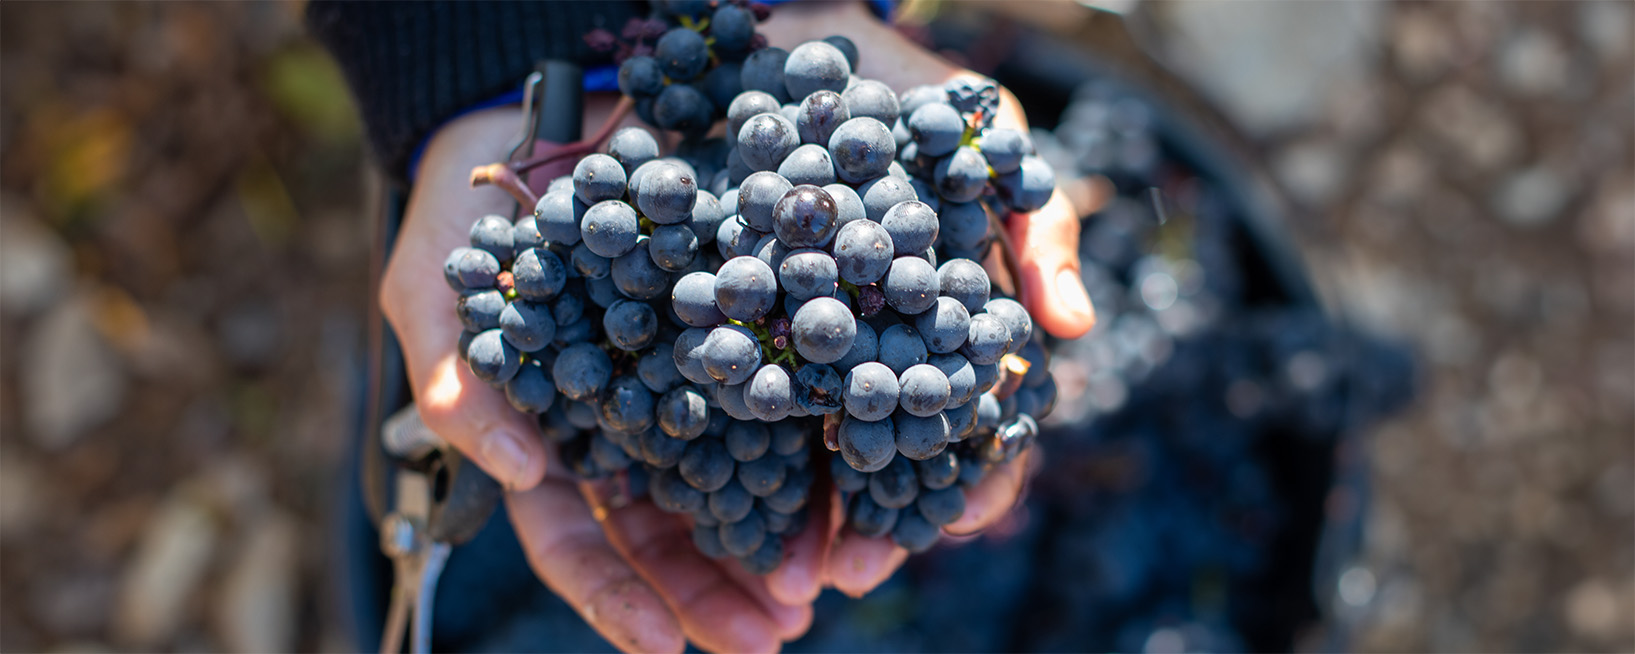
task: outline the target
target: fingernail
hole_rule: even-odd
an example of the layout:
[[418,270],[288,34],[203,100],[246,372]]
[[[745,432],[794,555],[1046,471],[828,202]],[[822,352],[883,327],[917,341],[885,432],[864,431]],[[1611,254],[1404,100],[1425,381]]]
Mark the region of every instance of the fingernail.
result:
[[1057,293],[1057,298],[1070,313],[1083,317],[1087,317],[1091,311],[1089,298],[1077,271],[1068,268],[1060,271],[1056,277]]
[[501,483],[508,488],[515,489],[520,486],[529,467],[530,457],[518,438],[508,432],[492,432],[485,437],[481,450],[481,455],[491,471],[496,475]]

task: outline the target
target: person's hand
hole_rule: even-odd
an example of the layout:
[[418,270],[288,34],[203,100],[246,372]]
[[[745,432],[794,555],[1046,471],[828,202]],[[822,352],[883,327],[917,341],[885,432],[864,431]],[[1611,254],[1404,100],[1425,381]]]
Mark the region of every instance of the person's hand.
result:
[[[1078,212],[1060,190],[1038,212],[1010,215],[1006,229],[1019,257],[1019,297],[1039,327],[1058,338],[1079,338],[1093,327],[1096,317],[1080,277]],[[852,39],[860,48],[858,76],[882,81],[900,93],[920,84],[939,84],[962,75],[977,75],[935,56],[869,16],[862,3],[794,3],[780,6],[760,29],[772,45],[788,48],[802,42],[839,34]],[[823,573],[824,582],[852,596],[862,595],[885,581],[906,558],[908,552],[887,538],[865,538],[840,528],[844,521],[842,507],[833,505]],[[1028,453],[993,471],[967,494],[966,512],[958,521],[943,528],[948,535],[974,534],[994,524],[1010,510],[1020,495],[1028,469]],[[1015,96],[1002,88],[1000,108],[993,124],[1027,132],[1027,122]],[[776,588],[773,597],[784,603],[808,602],[818,594],[816,588],[805,594],[785,593]]]
[[[424,423],[506,487],[509,515],[535,574],[612,644],[628,652],[682,652],[688,639],[706,650],[739,652],[770,651],[806,630],[812,617],[809,604],[774,601],[766,580],[747,575],[731,560],[719,564],[696,553],[680,519],[658,512],[648,501],[610,510],[589,502],[568,471],[549,455],[534,423],[508,405],[502,393],[480,382],[456,356],[455,347],[462,328],[454,311],[456,295],[443,281],[441,265],[450,250],[467,244],[469,227],[476,218],[491,213],[510,215],[513,200],[495,187],[470,189],[468,179],[472,167],[504,160],[522,118],[514,106],[466,115],[437,131],[427,147],[394,250],[382,280],[379,301],[400,342],[414,394]],[[816,588],[819,568],[815,535],[792,542],[790,562],[771,578],[781,587]],[[613,102],[605,97],[592,97],[585,112],[590,133],[601,124]]]

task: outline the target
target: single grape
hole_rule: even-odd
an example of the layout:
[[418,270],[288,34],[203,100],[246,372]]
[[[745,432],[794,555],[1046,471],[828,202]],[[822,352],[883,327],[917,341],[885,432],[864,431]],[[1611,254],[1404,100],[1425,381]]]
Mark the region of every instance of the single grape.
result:
[[603,329],[614,346],[626,351],[638,351],[648,346],[657,335],[658,319],[653,309],[644,302],[621,300],[612,305],[603,316]]
[[888,126],[895,125],[899,119],[900,111],[897,95],[884,83],[873,80],[864,80],[846,89],[841,96],[852,117],[871,117]]
[[832,363],[841,359],[850,350],[851,344],[856,335],[856,321],[850,310],[840,301],[827,297],[820,297],[804,303],[792,319],[793,338],[796,350],[805,360],[815,363]]
[[513,256],[532,248],[545,246],[544,236],[540,232],[537,223],[532,215],[523,215],[513,223]]
[[772,270],[776,270],[781,267],[783,260],[793,250],[774,235],[769,234],[763,237],[761,241],[756,245],[754,257],[766,264]]
[[673,352],[673,358],[680,374],[690,381],[700,384],[711,383],[715,381],[703,368],[701,349],[711,330],[695,327],[684,330],[676,337]]
[[[708,191],[700,190],[696,194],[690,220],[683,223],[690,227],[694,233],[700,246],[707,245],[715,239],[720,225],[727,217],[728,213],[722,203],[715,194]],[[733,200],[735,211],[736,203],[736,196]]]
[[737,133],[737,149],[745,164],[754,171],[772,171],[777,169],[784,159],[801,144],[796,125],[779,113],[762,113],[749,118]]
[[860,319],[855,321],[856,327],[856,334],[846,355],[832,365],[841,375],[864,362],[877,360],[879,353],[879,342],[877,332],[870,326]]
[[657,394],[665,393],[683,384],[685,379],[680,373],[674,361],[673,345],[662,337],[642,355],[637,364],[636,374],[650,390]]
[[608,155],[619,162],[626,174],[626,183],[630,173],[643,164],[656,158],[660,155],[657,141],[648,131],[639,127],[632,126],[619,129],[610,139],[608,145]]
[[726,318],[717,307],[714,292],[716,275],[706,272],[694,272],[683,276],[676,283],[672,291],[672,306],[677,316],[686,324],[692,327],[712,327],[725,322]]
[[718,117],[720,109],[728,106],[731,102],[743,89],[741,79],[742,62],[733,61],[721,61],[718,65],[709,69],[697,84],[711,104],[712,119]]
[[718,528],[697,524],[692,529],[691,534],[694,545],[700,553],[712,559],[725,559],[730,555],[721,543]]
[[655,505],[666,512],[675,513],[693,513],[705,507],[705,495],[688,484],[681,474],[678,468],[668,468],[660,471],[650,480],[649,491]]
[[974,315],[982,311],[989,299],[991,285],[990,280],[983,267],[978,263],[969,259],[952,259],[938,267],[939,288],[942,295],[953,299],[963,305],[969,314]]
[[904,411],[915,417],[924,418],[940,413],[947,404],[951,391],[951,386],[946,376],[937,367],[927,364],[917,364],[904,371],[899,379],[900,393],[899,391],[900,405]]
[[855,285],[871,284],[882,278],[891,267],[895,248],[892,238],[884,227],[877,223],[866,220],[854,220],[841,226],[835,237],[833,250],[839,277]]
[[762,317],[776,305],[777,287],[772,268],[760,260],[753,257],[736,257],[726,262],[717,273],[715,283],[715,295],[718,308],[729,318],[745,322],[751,322]]
[[989,301],[984,307],[984,311],[1003,321],[1007,327],[1011,338],[1010,345],[1007,349],[1007,353],[1019,353],[1025,345],[1031,341],[1033,323],[1030,314],[1017,301],[1007,298],[996,298]]
[[620,257],[633,249],[640,234],[637,214],[629,205],[617,200],[608,200],[597,203],[584,212],[581,224],[581,232],[585,245],[596,255],[610,259]]
[[687,387],[672,390],[661,397],[656,406],[655,412],[658,425],[664,434],[683,441],[695,438],[702,434],[708,423],[708,408],[706,400],[697,390]]
[[724,523],[719,527],[720,539],[724,548],[731,556],[746,557],[755,552],[767,538],[764,520],[759,514],[752,511],[743,519],[736,522]]
[[948,96],[942,87],[933,85],[919,85],[906,91],[899,97],[900,115],[906,119],[921,107],[928,104],[937,103],[947,104]]
[[561,259],[549,251],[541,248],[531,248],[518,255],[511,269],[514,288],[518,297],[529,300],[544,302],[555,298],[563,289],[567,281],[567,270]]
[[670,274],[655,264],[648,248],[650,241],[644,237],[638,243],[636,247],[626,254],[613,260],[610,266],[610,277],[618,292],[629,298],[641,300],[649,300],[661,297],[669,284]]
[[960,464],[958,456],[951,451],[944,452],[929,458],[915,462],[917,477],[924,488],[933,491],[939,490],[951,487],[958,479],[960,471]]
[[689,486],[706,493],[715,491],[726,485],[733,477],[735,470],[735,463],[719,440],[711,438],[698,438],[689,442],[686,450],[678,466],[678,470]]
[[949,423],[949,434],[948,441],[953,442],[959,442],[967,439],[974,433],[977,421],[977,402],[967,402],[957,406],[951,406],[942,413]]
[[848,493],[855,493],[867,489],[868,474],[858,470],[850,465],[843,456],[832,456],[829,467],[831,477],[836,489]]
[[505,298],[497,289],[466,291],[460,295],[456,304],[456,314],[467,331],[480,332],[498,327],[500,314],[506,306]]
[[538,414],[549,410],[555,397],[555,387],[540,367],[536,365],[526,364],[521,366],[515,375],[505,383],[505,394],[510,405],[521,412]]
[[829,193],[835,202],[837,209],[837,224],[841,225],[866,218],[866,211],[860,195],[847,184],[832,183],[823,186],[823,190]]
[[582,277],[593,280],[606,278],[611,273],[611,260],[593,253],[586,244],[581,242],[572,249],[571,256],[571,262],[575,271]]
[[734,385],[746,383],[758,368],[762,357],[760,345],[752,333],[746,328],[735,325],[723,325],[712,330],[699,351],[704,370],[712,379],[725,384]]
[[509,304],[501,311],[498,322],[499,327],[507,342],[522,352],[535,352],[548,346],[554,338],[557,325],[548,305],[526,301],[517,301]]
[[999,317],[988,313],[981,313],[972,316],[969,324],[967,341],[962,345],[960,352],[974,364],[995,364],[1007,353],[1012,344],[1010,327]]
[[775,172],[762,171],[751,175],[745,179],[739,190],[738,213],[748,227],[763,234],[772,232],[774,228],[773,211],[777,203],[793,188],[793,184]]
[[901,256],[918,254],[930,248],[936,238],[939,227],[937,214],[927,205],[914,199],[894,205],[880,220],[881,225],[890,234],[896,255]]
[[879,361],[891,369],[895,375],[900,375],[910,367],[927,362],[929,354],[921,334],[909,324],[897,324],[886,328],[879,333]]
[[939,354],[954,352],[967,340],[971,317],[963,305],[953,298],[944,296],[938,298],[933,308],[916,317],[915,325],[925,342],[929,352]]
[[875,118],[857,117],[846,121],[836,128],[827,145],[832,155],[839,178],[847,183],[858,184],[884,175],[896,155],[896,147],[889,128]]
[[818,90],[828,90],[838,93],[844,90],[852,70],[844,54],[832,45],[817,41],[809,41],[796,47],[789,53],[783,69],[784,81],[790,98],[804,98]]
[[800,140],[803,144],[816,144],[821,147],[827,145],[835,129],[851,117],[846,104],[838,93],[828,90],[819,90],[805,97],[800,103],[795,122]]
[[[825,415],[842,411],[843,381],[839,373],[830,365],[810,363],[801,367],[796,375],[795,398],[796,404],[812,415]],[[779,454],[790,454],[781,450]]]
[[502,384],[510,380],[518,371],[521,365],[521,352],[506,342],[500,329],[490,329],[475,335],[467,349],[467,362],[474,376],[489,384]]
[[948,407],[960,406],[968,403],[975,392],[976,376],[973,366],[966,357],[958,353],[931,355],[926,362],[938,368],[948,381],[950,387]]
[[756,420],[755,416],[749,409],[744,400],[744,391],[748,384],[747,381],[738,385],[716,384],[714,396],[722,411],[733,420],[748,421]]
[[754,245],[759,242],[762,235],[754,230],[747,228],[738,217],[734,216],[724,219],[718,228],[715,239],[718,253],[724,260],[739,256],[752,256]]
[[734,480],[728,482],[724,487],[708,494],[707,504],[711,513],[723,523],[733,523],[744,519],[755,506],[755,498],[739,483]]
[[883,507],[873,500],[869,493],[860,493],[854,496],[849,514],[849,523],[853,531],[866,538],[874,538],[884,536],[892,532],[899,518],[899,509]]
[[837,288],[838,270],[834,257],[827,253],[816,249],[806,249],[793,251],[785,257],[779,268],[779,282],[790,297],[803,301],[814,298],[831,296]]
[[912,461],[904,458],[893,458],[886,466],[870,475],[868,495],[883,508],[902,509],[912,504],[918,495],[920,487]]
[[872,221],[879,223],[891,209],[904,202],[916,200],[917,196],[911,184],[900,179],[888,175],[873,180],[859,186],[858,192],[862,199],[866,217]]
[[784,557],[784,546],[782,538],[769,537],[764,539],[759,548],[747,556],[739,557],[739,561],[745,571],[753,575],[767,575],[776,570],[778,566],[782,564]]
[[600,406],[602,417],[608,425],[617,430],[629,434],[636,434],[653,426],[655,401],[653,395],[640,380],[634,377],[620,377],[612,381],[603,395]]
[[620,66],[618,73],[618,85],[621,93],[636,98],[656,96],[665,87],[664,74],[656,59],[648,56],[634,56],[625,60]]
[[843,54],[847,61],[851,70],[857,70],[859,59],[859,53],[857,47],[849,38],[839,35],[832,35],[822,39],[822,41],[833,46]]
[[936,271],[926,260],[915,256],[902,256],[893,260],[881,283],[881,289],[889,306],[901,313],[907,315],[916,315],[931,308],[940,292]]
[[884,468],[893,460],[896,450],[894,425],[889,417],[872,422],[860,420],[852,416],[847,416],[841,419],[837,437],[840,455],[849,467],[862,472],[873,472]]
[[637,205],[643,215],[658,224],[673,224],[680,223],[691,217],[698,191],[695,173],[674,163],[657,159],[641,180]]
[[989,181],[987,162],[977,150],[969,146],[961,146],[952,153],[938,162],[933,171],[933,178],[937,192],[944,201],[957,203],[974,201],[981,196]]
[[791,248],[820,247],[827,245],[834,235],[837,225],[838,210],[831,196],[820,187],[809,185],[794,186],[773,206],[773,228],[779,240]]
[[915,199],[925,203],[930,206],[941,215],[944,204],[932,186],[924,180],[916,177],[911,177],[908,181],[915,194]]
[[458,291],[493,288],[500,269],[499,260],[489,252],[474,248],[462,247],[452,251],[444,265],[445,279],[454,290]]
[[755,33],[755,17],[751,10],[734,4],[722,3],[714,12],[710,20],[710,33],[714,41],[714,49],[721,52],[740,52],[748,49]]
[[905,411],[893,415],[893,421],[896,427],[896,443],[897,451],[909,460],[922,460],[932,457],[944,451],[949,441],[951,426],[946,416],[940,410],[925,417],[915,416]]
[[788,472],[780,456],[767,455],[755,460],[738,464],[737,469],[737,479],[752,494],[758,497],[766,497],[778,491],[788,478]]
[[980,112],[984,119],[983,126],[989,124],[998,110],[1000,96],[997,84],[992,79],[962,76],[948,81],[943,87],[949,103],[962,113],[968,114]]
[[596,469],[603,475],[628,467],[631,462],[631,458],[621,445],[611,440],[613,433],[604,431],[590,437],[588,454],[596,465]]
[[672,80],[681,81],[690,80],[702,73],[709,60],[708,47],[703,36],[697,32],[687,28],[676,28],[668,31],[659,38],[653,49],[653,56],[663,73]]
[[650,255],[655,265],[664,270],[671,272],[679,272],[691,265],[699,250],[699,239],[689,225],[659,225],[654,227],[648,246]]
[[776,533],[787,533],[794,525],[773,525],[774,516],[781,515],[796,519],[804,518],[798,513],[806,505],[810,491],[810,473],[801,473],[798,480],[794,474],[774,492],[760,499],[761,506],[770,511],[763,511],[763,516],[769,519],[769,531]]
[[928,521],[917,511],[902,511],[891,531],[892,541],[912,553],[922,553],[929,550],[936,542],[940,536],[939,526]]
[[744,403],[758,419],[773,422],[787,418],[793,407],[794,397],[792,380],[787,369],[775,364],[768,364],[760,367],[752,377],[745,388]]
[[772,438],[771,430],[764,424],[752,422],[735,422],[728,425],[723,436],[724,443],[730,455],[739,462],[747,462],[760,458],[770,449]]
[[844,388],[844,405],[851,416],[863,421],[878,421],[890,416],[898,404],[899,387],[897,374],[880,362],[867,362],[857,366],[847,373]]
[[563,349],[553,365],[551,377],[555,380],[559,390],[569,399],[587,402],[597,397],[610,381],[612,373],[612,362],[608,355],[595,345],[588,343],[578,343]]
[[575,198],[588,205],[592,205],[605,200],[615,200],[623,197],[626,191],[627,174],[622,164],[608,154],[592,154],[583,157],[576,165],[572,175],[572,180]]
[[777,174],[789,180],[792,184],[824,186],[834,184],[837,179],[832,158],[824,146],[813,144],[806,144],[798,147],[787,156],[776,170]]
[[1002,175],[1014,172],[1020,168],[1023,157],[1031,153],[1033,148],[1026,135],[1017,130],[1005,128],[995,128],[985,131],[978,141],[981,153],[990,168],[997,174]]
[[514,252],[513,227],[509,220],[501,216],[489,214],[482,217],[473,223],[469,233],[471,247],[486,251],[502,262],[509,261]]
[[944,102],[931,102],[918,107],[909,116],[907,126],[912,135],[920,155],[934,157],[943,157],[958,148],[965,132],[966,126],[958,111]]
[[784,70],[790,53],[780,48],[766,47],[751,53],[744,61],[741,71],[741,83],[745,91],[761,91],[770,94],[780,103],[788,101],[791,97],[787,87]]
[[1036,211],[1047,203],[1054,192],[1054,172],[1048,163],[1036,156],[1024,156],[1018,170],[997,177],[995,184],[1000,196],[1013,211],[1026,212]]

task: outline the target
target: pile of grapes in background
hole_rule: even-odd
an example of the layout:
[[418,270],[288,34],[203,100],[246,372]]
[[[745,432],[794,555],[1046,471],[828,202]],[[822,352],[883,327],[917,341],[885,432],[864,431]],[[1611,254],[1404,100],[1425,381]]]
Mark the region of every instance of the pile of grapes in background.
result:
[[[636,94],[639,112],[686,137],[675,156],[662,156],[652,133],[626,127],[547,188],[531,214],[513,222],[501,216],[482,216],[445,263],[445,280],[459,293],[460,355],[476,377],[504,391],[514,408],[534,415],[568,466],[584,479],[617,478],[667,512],[689,516],[695,546],[711,558],[736,558],[750,572],[765,574],[782,562],[785,539],[800,532],[823,455],[853,531],[922,552],[965,510],[965,490],[1030,446],[1057,398],[1042,340],[1022,304],[1001,295],[978,259],[994,249],[1000,217],[1041,207],[1054,192],[1053,172],[1020,132],[992,127],[999,91],[992,81],[965,79],[897,94],[883,84],[854,77],[857,49],[842,38],[804,43],[787,52],[763,46],[738,64],[713,51],[738,4],[716,7],[707,40],[685,24],[660,36],[651,62],[639,55],[624,60],[621,83],[655,64],[668,84],[652,98]],[[738,72],[726,110],[726,138],[706,138],[700,133],[722,105],[681,80],[709,79],[726,69]],[[697,123],[665,120],[674,111],[697,118]]]
[[1068,342],[1047,339],[1052,371],[1065,401],[1044,425],[1049,451],[1022,518],[977,543],[910,560],[903,574],[860,601],[822,601],[812,634],[789,648],[796,651],[996,650],[1235,651],[1289,649],[1289,628],[1318,618],[1309,601],[1318,523],[1328,517],[1329,467],[1312,463],[1334,456],[1336,444],[1403,406],[1413,393],[1413,362],[1406,350],[1348,329],[1313,307],[1267,296],[1263,253],[1245,246],[1243,206],[1219,180],[1191,167],[1159,130],[1159,117],[1149,102],[1106,81],[1081,86],[1054,132],[1036,128],[1030,136],[1040,155],[1058,170],[1108,178],[1118,197],[1083,221],[1083,276],[1098,313],[1098,326],[1085,338]]

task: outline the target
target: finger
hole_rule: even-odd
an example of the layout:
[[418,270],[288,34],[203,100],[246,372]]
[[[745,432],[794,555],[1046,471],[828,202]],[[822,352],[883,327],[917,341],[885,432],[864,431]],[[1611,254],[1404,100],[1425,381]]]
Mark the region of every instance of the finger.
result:
[[810,601],[791,604],[782,602],[773,597],[768,587],[767,578],[753,574],[734,561],[728,560],[714,562],[744,590],[757,600],[773,619],[778,628],[778,637],[785,642],[791,641],[802,635],[810,628],[813,618],[813,611]]
[[830,538],[830,493],[813,491],[807,513],[808,523],[800,533],[786,544],[786,557],[784,562],[765,578],[765,586],[775,600],[786,605],[804,605],[815,601],[822,588],[822,569],[828,553]]
[[995,468],[973,488],[966,491],[966,509],[959,519],[943,528],[944,532],[953,535],[966,535],[978,532],[992,525],[1005,515],[1015,504],[1021,492],[1026,473],[1029,458],[1032,454],[1031,449],[1010,462]]
[[678,517],[664,513],[646,500],[609,511],[606,526],[609,539],[675,611],[686,636],[701,649],[720,652],[770,652],[780,648],[779,626],[761,603],[718,566],[693,548],[689,531]]
[[1064,193],[1057,192],[1039,211],[1028,214],[1016,213],[1010,216],[1007,229],[1019,255],[1022,302],[1039,326],[1057,338],[1074,339],[1088,332],[1094,326],[1095,314],[1080,276],[1078,253],[1079,221]]
[[861,597],[888,579],[907,558],[907,550],[896,545],[889,537],[866,538],[847,528],[831,548],[827,567],[829,580],[836,589],[853,598]]
[[[504,158],[504,143],[514,127],[515,111],[494,111],[463,118],[440,131],[430,145],[379,293],[383,313],[397,336],[422,417],[427,426],[511,490],[534,487],[545,472],[545,451],[536,427],[508,405],[502,394],[479,381],[454,354],[462,327],[453,312],[457,295],[442,281],[441,262],[450,250],[467,244],[469,225],[476,217],[490,213],[508,214],[511,200],[496,189],[470,189],[465,175],[472,166]],[[478,143],[495,143],[495,147],[479,147]]]
[[668,606],[609,543],[580,495],[567,482],[549,482],[526,492],[507,494],[507,507],[531,567],[540,579],[571,606],[605,639],[626,652],[682,652],[686,645],[682,629]]

